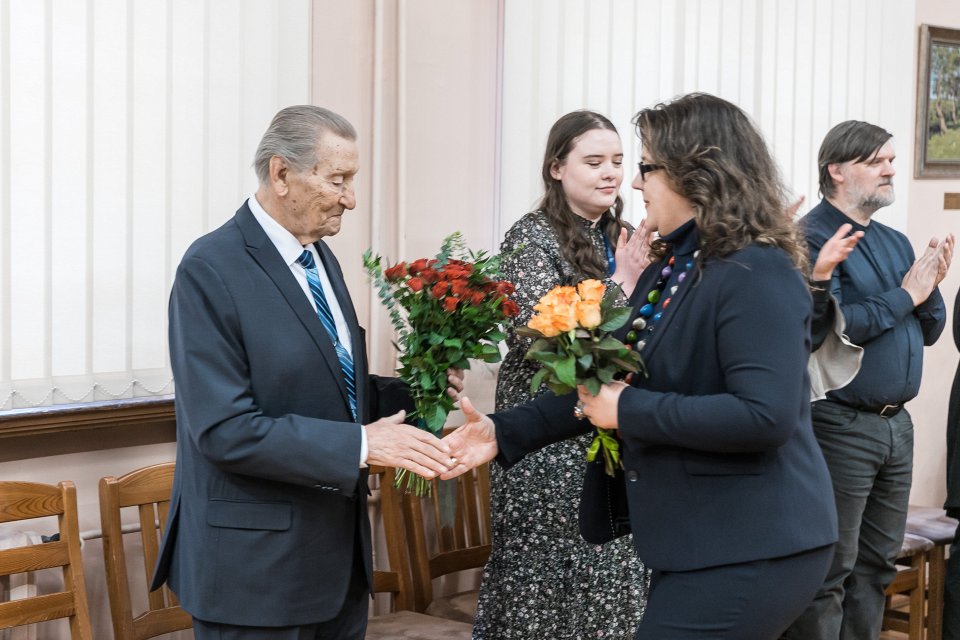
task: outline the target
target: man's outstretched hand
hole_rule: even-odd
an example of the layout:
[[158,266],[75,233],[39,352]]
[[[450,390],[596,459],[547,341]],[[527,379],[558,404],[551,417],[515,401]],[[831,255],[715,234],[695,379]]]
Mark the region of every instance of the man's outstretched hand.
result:
[[403,423],[405,412],[401,411],[391,416],[385,417],[363,427],[366,433],[368,448],[367,464],[401,468],[427,478],[433,478],[453,468],[454,464],[449,454],[449,448],[446,442],[423,430]]
[[449,470],[441,474],[442,479],[451,479],[493,459],[498,454],[498,449],[495,434],[495,425],[489,417],[478,412],[473,406],[468,397],[462,396],[460,404],[460,408],[468,421],[441,441],[448,444],[451,457],[456,461],[455,466]]

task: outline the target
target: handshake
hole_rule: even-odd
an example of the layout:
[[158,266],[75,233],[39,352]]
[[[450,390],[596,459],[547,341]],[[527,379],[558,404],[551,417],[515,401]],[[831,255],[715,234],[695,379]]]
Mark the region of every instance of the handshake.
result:
[[368,449],[367,464],[405,469],[426,478],[451,479],[493,459],[498,453],[494,424],[489,417],[478,412],[466,396],[461,398],[461,408],[467,421],[450,434],[441,439],[423,430],[403,423],[406,412],[402,411],[364,426],[367,435]]

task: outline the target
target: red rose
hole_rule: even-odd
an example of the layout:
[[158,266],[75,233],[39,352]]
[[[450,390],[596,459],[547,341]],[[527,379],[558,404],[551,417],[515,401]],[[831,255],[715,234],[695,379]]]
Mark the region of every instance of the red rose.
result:
[[451,290],[454,295],[458,296],[463,297],[465,293],[469,290],[469,281],[462,279],[456,279],[451,284]]
[[444,282],[437,282],[431,290],[431,295],[438,299],[442,299],[446,294],[449,287],[448,283]]
[[421,271],[420,275],[423,279],[426,284],[432,284],[438,281],[438,272],[431,267],[427,267]]
[[456,310],[459,302],[459,299],[455,297],[449,297],[443,300],[443,306],[446,311],[451,313]]
[[508,296],[515,292],[515,287],[512,283],[505,281],[501,281],[496,284],[496,292],[501,295]]
[[407,283],[411,290],[418,292],[423,288],[424,284],[422,279],[418,277],[415,277],[410,279]]
[[512,317],[516,316],[519,312],[519,308],[517,304],[513,301],[509,299],[504,299],[501,305],[501,309],[506,317]]
[[470,293],[470,303],[474,306],[478,306],[482,304],[485,300],[486,296],[483,292],[479,291],[474,291]]
[[426,258],[422,258],[410,263],[409,272],[412,275],[417,275],[424,269],[428,266],[428,262]]
[[401,262],[384,270],[384,275],[387,280],[392,282],[401,280],[407,273],[407,268],[405,262]]
[[465,266],[461,265],[448,264],[443,271],[448,279],[460,279],[470,277],[471,269]]

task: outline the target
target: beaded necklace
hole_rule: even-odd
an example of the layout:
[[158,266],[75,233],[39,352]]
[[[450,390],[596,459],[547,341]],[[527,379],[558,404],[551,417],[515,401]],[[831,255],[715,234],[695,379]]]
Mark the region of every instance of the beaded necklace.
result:
[[653,289],[649,291],[646,297],[647,302],[640,308],[638,315],[632,322],[631,329],[625,336],[627,342],[634,345],[635,349],[640,350],[645,346],[647,339],[680,286],[685,280],[699,253],[699,249],[683,264],[683,270],[676,273],[675,282],[670,288],[668,296],[664,297],[664,292],[673,275],[675,274],[676,256],[671,256],[664,267],[660,270],[660,275]]

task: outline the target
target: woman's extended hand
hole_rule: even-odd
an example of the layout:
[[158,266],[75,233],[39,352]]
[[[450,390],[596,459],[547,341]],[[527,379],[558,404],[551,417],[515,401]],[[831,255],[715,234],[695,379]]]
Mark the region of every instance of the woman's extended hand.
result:
[[618,408],[619,396],[628,385],[620,381],[615,381],[609,384],[603,384],[597,396],[593,396],[584,385],[577,386],[579,399],[582,404],[582,410],[586,418],[597,427],[603,429],[618,429]]
[[464,396],[461,400],[461,409],[467,421],[450,434],[441,440],[446,445],[454,461],[452,468],[441,474],[441,478],[445,480],[453,478],[467,471],[493,459],[498,453],[494,422],[487,416],[482,414],[474,408],[468,397]]

